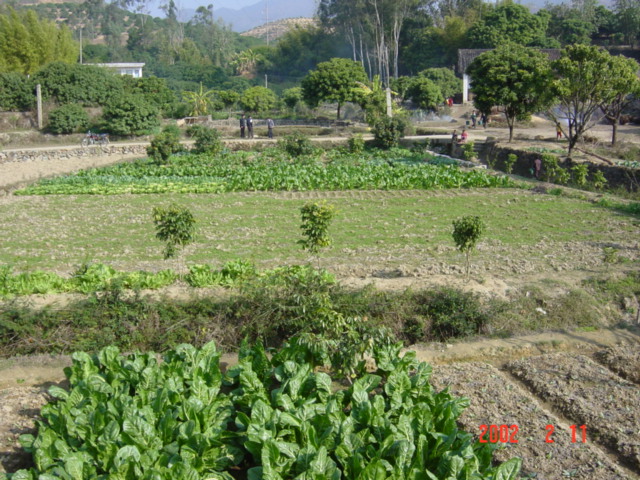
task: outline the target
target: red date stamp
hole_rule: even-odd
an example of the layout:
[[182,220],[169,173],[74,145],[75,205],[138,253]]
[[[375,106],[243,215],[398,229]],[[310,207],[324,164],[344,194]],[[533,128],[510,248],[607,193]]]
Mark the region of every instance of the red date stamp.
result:
[[[497,425],[493,424],[489,425],[484,424],[479,426],[480,431],[479,440],[480,443],[518,443],[517,435],[519,431],[518,425]],[[586,425],[577,426],[572,424],[569,428],[571,436],[571,443],[587,443],[587,429]],[[545,428],[546,430],[545,443],[555,443],[554,436],[556,433],[556,426],[549,424]]]

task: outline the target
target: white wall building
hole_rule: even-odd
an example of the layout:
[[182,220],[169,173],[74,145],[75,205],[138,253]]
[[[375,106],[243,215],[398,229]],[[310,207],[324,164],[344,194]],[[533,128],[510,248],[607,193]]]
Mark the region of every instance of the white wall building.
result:
[[95,64],[86,64],[90,65],[108,68],[114,70],[121,75],[129,75],[135,78],[142,78],[142,69],[146,63],[97,63]]

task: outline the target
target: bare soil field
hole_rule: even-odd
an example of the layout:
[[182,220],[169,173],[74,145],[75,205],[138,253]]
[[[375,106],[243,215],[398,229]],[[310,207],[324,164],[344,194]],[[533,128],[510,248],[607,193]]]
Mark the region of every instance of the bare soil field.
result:
[[582,355],[571,355],[563,353],[558,353],[515,361],[506,366],[509,371],[528,386],[541,398],[552,405],[578,425],[586,425],[588,430],[602,443],[615,451],[623,462],[636,471],[640,470],[640,390],[637,385],[621,378],[609,370]]

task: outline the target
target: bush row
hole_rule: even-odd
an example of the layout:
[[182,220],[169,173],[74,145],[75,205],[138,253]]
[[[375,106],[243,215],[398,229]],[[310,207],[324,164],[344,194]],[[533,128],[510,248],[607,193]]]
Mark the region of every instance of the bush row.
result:
[[[5,356],[44,353],[67,353],[77,350],[96,351],[111,344],[128,351],[137,349],[162,351],[184,342],[200,345],[212,340],[226,350],[235,351],[243,338],[262,339],[270,346],[277,346],[293,335],[303,334],[328,336],[332,342],[357,342],[385,338],[409,344],[482,334],[504,336],[546,329],[580,327],[591,328],[600,325],[605,311],[614,312],[622,300],[618,291],[601,291],[595,298],[593,291],[576,290],[565,295],[550,297],[538,289],[530,288],[505,301],[483,301],[478,295],[451,288],[398,292],[379,291],[371,287],[356,291],[344,289],[328,272],[305,266],[294,266],[281,268],[243,282],[227,296],[180,301],[169,299],[151,301],[131,292],[127,294],[118,283],[109,284],[106,289],[62,308],[51,306],[36,310],[16,302],[5,302],[0,309],[0,350]],[[635,276],[629,280],[639,292],[640,278]],[[207,271],[191,273],[207,276]]]

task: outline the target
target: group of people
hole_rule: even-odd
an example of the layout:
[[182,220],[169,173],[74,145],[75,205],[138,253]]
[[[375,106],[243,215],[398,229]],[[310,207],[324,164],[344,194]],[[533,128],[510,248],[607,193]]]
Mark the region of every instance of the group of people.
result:
[[[252,117],[250,114],[247,119],[243,113],[239,121],[240,128],[240,138],[245,138],[245,129],[247,134],[247,138],[251,139],[254,138],[254,132],[253,128],[254,126]],[[269,118],[267,120],[268,138],[273,138],[273,129],[275,125],[273,119]]]
[[467,142],[468,134],[465,128],[464,127],[460,135],[459,136],[457,130],[454,130],[452,136],[452,143],[463,143]]
[[471,114],[470,118],[471,122],[471,128],[475,129],[477,125],[482,126],[486,129],[487,124],[488,122],[488,118],[486,114],[481,112],[480,116],[474,109]]

